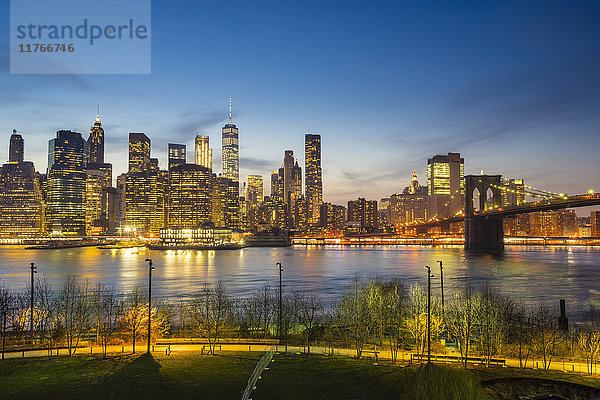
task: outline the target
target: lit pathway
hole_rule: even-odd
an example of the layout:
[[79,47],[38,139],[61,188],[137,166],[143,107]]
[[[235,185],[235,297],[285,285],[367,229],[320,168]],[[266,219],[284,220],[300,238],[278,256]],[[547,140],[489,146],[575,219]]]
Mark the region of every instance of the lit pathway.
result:
[[[204,348],[207,352],[208,344],[178,344],[164,345],[153,345],[153,352],[165,354],[168,350],[175,352],[194,351],[199,352]],[[271,348],[271,344],[262,343],[254,344],[221,344],[221,350],[242,352],[247,351],[266,352]],[[587,367],[585,363],[575,362],[564,362],[560,360],[553,360],[550,366],[550,370],[568,372],[587,373]],[[31,351],[5,353],[5,358],[42,357],[50,355],[47,350],[35,350]],[[110,345],[107,349],[111,355],[130,354],[132,350],[132,345],[122,346]],[[75,355],[102,354],[102,347],[78,347]],[[348,348],[333,348],[333,355],[356,356],[356,350]],[[398,365],[407,365],[410,360],[410,353],[398,353]],[[539,359],[531,360],[527,361],[527,368],[541,369],[543,364]],[[311,347],[311,354],[328,354],[328,348],[320,346]],[[306,353],[306,347],[299,346],[288,346],[288,353]],[[391,358],[389,350],[378,350],[380,360],[390,360]],[[506,358],[506,367],[519,368],[519,360]],[[141,343],[135,347],[138,354],[146,353],[146,343]],[[58,351],[58,355],[64,356],[68,355],[68,349],[62,348]],[[276,347],[277,352],[284,352],[285,348],[282,344]],[[374,354],[370,353],[363,353],[363,357],[371,359]],[[53,348],[52,355],[57,356],[57,350]],[[596,376],[599,372],[599,368],[594,371]]]

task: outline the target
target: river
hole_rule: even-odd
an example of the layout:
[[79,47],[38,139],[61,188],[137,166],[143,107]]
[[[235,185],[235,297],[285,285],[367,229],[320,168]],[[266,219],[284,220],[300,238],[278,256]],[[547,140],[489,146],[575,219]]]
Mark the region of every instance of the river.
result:
[[29,264],[34,261],[41,276],[45,275],[56,285],[70,276],[111,285],[124,292],[135,284],[146,286],[148,269],[145,259],[151,258],[156,269],[153,273],[153,293],[160,297],[188,297],[199,291],[204,282],[222,281],[231,296],[244,297],[267,283],[274,287],[278,285],[277,261],[282,263],[285,290],[307,289],[317,291],[330,303],[350,284],[356,273],[384,278],[400,278],[411,284],[418,281],[426,284],[425,264],[431,266],[434,274],[432,289],[438,293],[440,289],[438,260],[443,260],[446,294],[466,280],[478,286],[488,279],[502,291],[523,302],[534,304],[541,300],[557,305],[559,299],[566,299],[568,310],[576,311],[589,302],[600,305],[600,247],[573,247],[509,246],[501,256],[469,254],[461,247],[397,246],[317,247],[296,246],[285,248],[246,248],[239,250],[206,251],[176,250],[162,251],[142,248],[124,249],[99,249],[91,247],[49,250],[26,250],[21,246],[0,246],[0,284],[16,290],[25,288],[30,278]]

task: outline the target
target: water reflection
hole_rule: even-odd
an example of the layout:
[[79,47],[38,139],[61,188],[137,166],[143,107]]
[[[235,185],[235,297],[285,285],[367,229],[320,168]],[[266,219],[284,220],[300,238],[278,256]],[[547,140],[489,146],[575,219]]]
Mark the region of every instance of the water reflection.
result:
[[25,288],[29,277],[29,262],[35,262],[40,272],[56,283],[72,275],[94,282],[101,281],[125,290],[136,284],[145,286],[147,282],[146,258],[152,258],[156,269],[153,273],[153,291],[157,296],[188,297],[199,290],[205,281],[214,282],[222,279],[232,296],[243,297],[268,282],[275,288],[278,283],[278,271],[274,263],[282,262],[284,270],[284,282],[286,290],[305,288],[318,291],[330,301],[347,287],[355,274],[378,276],[385,279],[398,277],[410,283],[417,282],[425,283],[425,265],[431,266],[434,272],[433,289],[439,290],[439,272],[437,260],[444,260],[445,287],[452,289],[467,281],[474,286],[490,280],[504,292],[531,303],[541,300],[556,301],[560,298],[566,299],[570,308],[591,301],[600,303],[600,249],[588,247],[510,247],[502,254],[489,255],[466,252],[460,247],[392,246],[331,247],[247,248],[238,251],[150,250],[144,248],[124,249],[108,249],[84,248],[53,250],[26,250],[17,246],[0,246],[0,282],[14,289]]

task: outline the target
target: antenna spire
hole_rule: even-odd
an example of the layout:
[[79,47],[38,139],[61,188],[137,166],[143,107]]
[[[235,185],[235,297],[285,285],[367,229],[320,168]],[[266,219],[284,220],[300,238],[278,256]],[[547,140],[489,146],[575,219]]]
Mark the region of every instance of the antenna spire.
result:
[[96,121],[99,121],[100,120],[99,115],[99,101],[97,104],[97,114]]
[[231,126],[232,118],[232,114],[231,97],[230,95],[229,102],[229,123]]

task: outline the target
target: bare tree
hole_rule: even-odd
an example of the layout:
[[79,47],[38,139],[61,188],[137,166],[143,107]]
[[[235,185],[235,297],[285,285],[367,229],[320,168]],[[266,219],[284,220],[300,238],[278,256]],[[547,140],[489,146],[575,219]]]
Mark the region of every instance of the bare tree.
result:
[[541,301],[534,315],[533,343],[537,353],[542,359],[544,370],[549,370],[555,351],[556,347],[562,339],[560,330],[558,326],[558,314],[546,304]]
[[512,337],[517,346],[519,362],[519,366],[523,371],[525,369],[532,351],[533,345],[532,341],[533,339],[531,319],[527,317],[527,311],[524,305],[517,305],[513,310],[510,320],[511,337]]
[[374,321],[368,300],[368,291],[365,283],[356,274],[351,285],[342,295],[337,305],[336,312],[336,316],[339,324],[343,331],[354,344],[357,358],[360,358],[365,344],[374,328]]
[[583,322],[581,325],[577,338],[577,343],[584,356],[586,363],[588,372],[590,375],[594,373],[594,366],[600,353],[600,314],[594,305],[590,305],[583,315]]
[[144,291],[141,287],[136,285],[131,290],[126,299],[126,307],[123,316],[125,329],[132,338],[132,346],[133,344],[132,352],[135,353],[136,340],[141,334],[141,330],[148,320],[147,311],[147,305],[143,300],[145,296]]
[[404,323],[404,327],[413,339],[415,344],[417,354],[421,354],[421,353],[425,346],[425,342],[427,335],[427,302],[425,292],[419,284],[416,284],[410,287],[409,292],[410,312],[405,318]]
[[303,326],[307,345],[307,352],[310,356],[310,344],[314,337],[314,331],[320,317],[324,310],[324,303],[321,297],[313,292],[293,292],[293,299],[295,315],[299,324]]
[[221,281],[220,281],[213,287],[206,283],[201,293],[197,294],[192,302],[192,314],[197,329],[201,334],[206,335],[209,342],[209,350],[211,354],[215,355],[215,347],[221,337],[231,321],[232,315],[232,304]]
[[471,291],[470,287],[467,285],[460,291],[454,293],[454,297],[446,314],[446,319],[449,332],[458,340],[459,347],[464,363],[464,368],[466,369],[471,342],[475,336],[476,332],[477,316],[477,311],[479,307],[480,299],[479,295]]
[[81,283],[73,277],[69,277],[63,284],[60,289],[57,299],[57,306],[58,316],[64,329],[69,355],[74,355],[83,332],[89,330],[89,326],[91,314],[91,300],[87,282]]
[[513,304],[507,297],[502,295],[487,279],[481,293],[478,311],[479,340],[478,343],[485,360],[487,366],[489,366],[492,358],[501,351],[501,348],[506,341],[508,333],[508,328],[510,316],[513,308]]
[[94,294],[94,302],[97,336],[97,343],[102,347],[103,353],[103,357],[107,358],[107,346],[117,329],[122,310],[122,305],[116,292],[113,287],[107,287],[99,283]]
[[0,320],[2,340],[2,360],[6,359],[5,358],[5,351],[7,330],[8,324],[11,319],[14,308],[14,295],[5,287],[0,287]]
[[56,331],[56,322],[58,317],[57,313],[56,302],[57,300],[50,281],[44,274],[40,277],[36,278],[36,289],[35,293],[36,301],[36,305],[34,315],[34,324],[36,327],[42,342],[45,342],[48,348],[48,353],[51,354],[52,349],[57,339],[55,335]]
[[392,363],[396,363],[397,359],[398,351],[404,328],[404,323],[407,310],[406,309],[408,301],[405,287],[403,282],[395,279],[387,282],[383,282],[381,286],[383,294],[383,299],[384,321],[383,325],[388,332],[388,339]]

